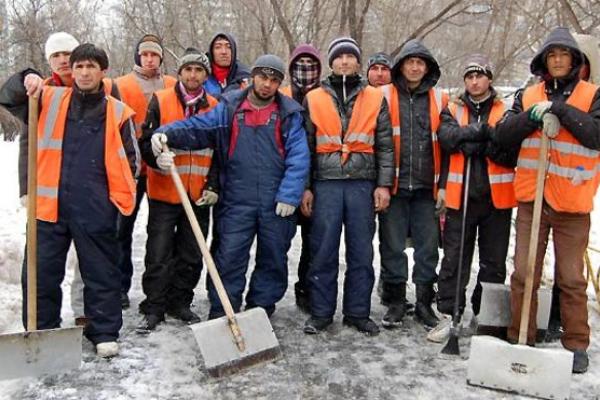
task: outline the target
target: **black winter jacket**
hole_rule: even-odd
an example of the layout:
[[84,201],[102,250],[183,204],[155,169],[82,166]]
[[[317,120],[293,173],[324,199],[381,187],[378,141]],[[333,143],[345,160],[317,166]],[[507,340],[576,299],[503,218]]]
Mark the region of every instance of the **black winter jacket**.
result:
[[[312,179],[321,180],[358,179],[375,180],[378,186],[391,187],[393,183],[394,173],[392,131],[387,102],[383,101],[377,120],[377,126],[375,134],[374,154],[360,153],[351,153],[347,161],[342,165],[340,152],[320,154],[316,154],[316,131],[309,114],[305,114],[305,124],[312,161],[311,174]],[[333,76],[329,76],[321,82],[321,88],[331,95],[338,111],[342,126],[342,132],[346,132],[356,99],[360,91],[369,84],[363,79],[349,91],[345,102],[339,97],[333,83],[337,79]],[[305,100],[305,110],[309,109]]]
[[[439,80],[441,73],[437,62],[427,48],[417,40],[412,40],[406,43],[397,57],[392,68],[392,81],[398,92],[399,100],[401,131],[401,155],[399,177],[399,188],[408,190],[425,189],[432,189],[434,181],[434,170],[433,147],[431,133],[429,98],[428,92]],[[410,57],[418,57],[424,59],[428,66],[428,70],[421,83],[415,90],[409,90],[406,80],[402,74],[401,70],[404,60]]]

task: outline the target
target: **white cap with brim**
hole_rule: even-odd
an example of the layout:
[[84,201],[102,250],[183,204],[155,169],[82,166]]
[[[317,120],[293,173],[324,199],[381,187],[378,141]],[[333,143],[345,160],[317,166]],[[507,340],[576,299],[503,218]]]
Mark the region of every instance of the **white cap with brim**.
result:
[[50,35],[45,44],[45,55],[47,60],[49,60],[51,55],[60,52],[66,52],[71,53],[78,45],[79,47],[79,42],[71,35],[65,32],[58,32]]

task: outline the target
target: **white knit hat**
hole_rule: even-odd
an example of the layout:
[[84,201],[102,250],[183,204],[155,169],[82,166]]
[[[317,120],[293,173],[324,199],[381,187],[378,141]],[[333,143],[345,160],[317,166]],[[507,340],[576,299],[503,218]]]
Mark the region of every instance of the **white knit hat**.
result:
[[45,55],[47,60],[49,60],[51,55],[58,52],[72,52],[78,45],[79,47],[79,42],[71,35],[65,32],[58,32],[50,35],[45,44]]

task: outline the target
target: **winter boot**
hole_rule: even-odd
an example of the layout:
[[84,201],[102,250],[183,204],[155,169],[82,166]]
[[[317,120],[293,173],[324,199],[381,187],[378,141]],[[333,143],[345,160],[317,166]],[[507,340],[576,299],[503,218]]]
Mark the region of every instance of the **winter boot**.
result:
[[384,328],[391,329],[396,328],[402,325],[403,319],[406,313],[406,283],[394,284],[383,283],[381,299],[383,304],[388,304],[388,309],[382,320],[382,325]]
[[310,312],[310,307],[309,296],[308,291],[304,288],[300,286],[300,282],[295,283],[295,301],[298,308],[303,312],[309,314]]
[[425,329],[429,331],[438,324],[439,320],[432,308],[432,304],[435,297],[435,292],[432,284],[416,284],[416,289],[415,319],[423,325]]
[[201,318],[197,314],[192,311],[189,306],[183,306],[181,307],[167,310],[167,314],[172,317],[176,319],[180,320],[188,324],[193,324],[201,322]]
[[580,374],[586,372],[588,368],[589,364],[589,359],[586,350],[576,350],[572,352],[574,353],[572,372]]
[[445,343],[449,339],[450,335],[450,329],[452,325],[452,318],[448,317],[444,317],[431,331],[429,331],[426,337],[427,340],[436,343]]
[[97,354],[99,357],[106,358],[111,358],[119,354],[119,347],[117,342],[115,341],[111,341],[113,342],[104,342],[96,344],[96,348]]
[[346,326],[352,327],[356,329],[360,332],[368,336],[377,336],[380,332],[379,328],[374,321],[369,318],[357,318],[345,316],[343,318],[343,324]]
[[320,318],[311,316],[305,323],[303,330],[305,334],[317,334],[325,330],[328,326],[332,324],[333,320],[332,318]]
[[152,331],[156,329],[157,325],[164,320],[164,315],[150,314],[145,314],[139,324],[136,328],[136,333],[141,334],[148,334]]

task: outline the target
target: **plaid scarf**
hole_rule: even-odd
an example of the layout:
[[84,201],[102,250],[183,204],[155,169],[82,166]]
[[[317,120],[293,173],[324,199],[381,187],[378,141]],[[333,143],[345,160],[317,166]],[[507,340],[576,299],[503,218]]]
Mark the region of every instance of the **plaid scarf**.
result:
[[179,81],[179,87],[181,92],[183,96],[183,99],[185,103],[185,117],[188,118],[196,113],[197,105],[199,101],[203,98],[204,94],[204,90],[202,86],[197,90],[195,92],[189,93],[188,92],[183,84]]
[[317,63],[313,63],[312,65],[301,64],[295,63],[292,69],[292,82],[297,86],[304,89],[310,88],[314,86],[318,83],[319,79],[319,67]]

